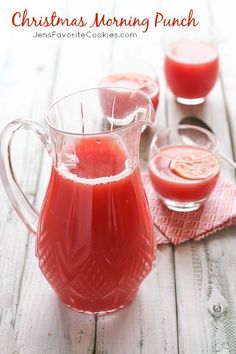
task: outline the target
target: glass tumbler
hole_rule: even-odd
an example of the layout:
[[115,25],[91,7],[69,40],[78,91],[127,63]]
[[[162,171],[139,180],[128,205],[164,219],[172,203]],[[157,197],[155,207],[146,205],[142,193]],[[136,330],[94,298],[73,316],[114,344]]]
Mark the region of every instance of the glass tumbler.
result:
[[220,165],[216,137],[211,133],[205,129],[189,125],[181,125],[174,127],[170,127],[156,133],[153,138],[150,149],[149,162],[149,172],[152,184],[159,197],[168,208],[175,211],[185,212],[197,210],[207,199],[213,190],[219,177],[220,171]]

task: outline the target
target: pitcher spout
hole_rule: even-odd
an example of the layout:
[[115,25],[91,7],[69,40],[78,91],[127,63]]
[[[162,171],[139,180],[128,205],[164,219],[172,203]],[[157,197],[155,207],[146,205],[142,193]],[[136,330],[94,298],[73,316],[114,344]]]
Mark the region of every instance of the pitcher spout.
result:
[[140,121],[143,123],[144,126],[154,127],[155,123],[155,117],[156,115],[155,110],[153,104],[151,100],[148,96],[146,96],[149,102],[148,103],[144,120],[143,121],[141,117]]
[[155,117],[155,113],[153,105],[151,100],[146,94],[141,91],[120,87],[101,87],[100,98],[102,107],[107,119],[110,124],[110,130],[113,130],[123,126],[127,126],[131,124],[136,124],[150,127],[154,126]]

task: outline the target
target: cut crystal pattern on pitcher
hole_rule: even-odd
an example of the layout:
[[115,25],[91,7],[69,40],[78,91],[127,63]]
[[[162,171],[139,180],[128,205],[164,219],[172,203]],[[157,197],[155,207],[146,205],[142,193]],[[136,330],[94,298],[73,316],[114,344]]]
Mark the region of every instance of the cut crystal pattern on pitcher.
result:
[[[38,235],[37,250],[40,267],[46,278],[66,304],[81,311],[92,312],[105,312],[115,310],[128,304],[134,297],[142,281],[150,271],[154,257],[155,249],[152,226],[149,217],[147,204],[141,184],[139,171],[137,170],[130,175],[116,183],[77,186],[74,182],[66,180],[55,171],[53,172],[42,212]],[[81,216],[83,209],[84,194],[93,196],[89,204],[87,199],[87,205],[90,215],[85,221]],[[140,197],[144,197],[141,204]],[[90,219],[90,225],[86,222]]]

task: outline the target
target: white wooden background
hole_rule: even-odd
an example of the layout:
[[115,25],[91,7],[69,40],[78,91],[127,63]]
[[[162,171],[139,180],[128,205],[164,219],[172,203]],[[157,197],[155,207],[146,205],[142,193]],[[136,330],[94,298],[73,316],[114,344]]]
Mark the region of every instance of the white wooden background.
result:
[[[51,102],[68,93],[95,85],[105,71],[111,58],[128,58],[148,61],[156,67],[161,83],[161,102],[158,112],[158,125],[176,124],[185,115],[197,115],[206,121],[220,138],[221,148],[228,156],[235,157],[236,153],[236,53],[235,26],[236,0],[183,0],[179,1],[171,0],[128,1],[124,0],[77,1],[67,0],[42,0],[38,2],[31,0],[0,0],[0,129],[12,119],[25,118],[43,122],[45,109]],[[158,248],[156,265],[143,284],[135,301],[127,308],[113,315],[98,318],[73,312],[63,306],[38,269],[34,251],[35,241],[13,211],[1,186],[0,187],[0,354],[70,354],[74,353],[119,354],[209,353],[228,354],[236,353],[236,233],[235,228],[221,232],[202,242],[189,242],[177,247],[165,245]],[[186,15],[191,7],[209,32],[213,30],[220,54],[220,78],[205,104],[199,107],[184,107],[176,104],[171,94],[166,88],[163,76],[163,45],[167,32],[164,28],[153,29],[135,39],[52,39],[33,39],[33,30],[15,29],[9,23],[12,13],[27,7],[32,14],[45,16],[55,10],[60,14],[70,16],[89,15],[96,12],[114,15],[148,17],[157,11],[165,13],[169,16]],[[29,134],[20,133],[15,142],[14,159],[16,172],[21,186],[34,203],[40,206],[48,180],[50,161],[44,152],[42,145]],[[142,167],[146,168],[147,138],[144,134],[142,145]],[[222,312],[218,314],[214,311],[220,304]],[[234,180],[234,173],[229,176]]]

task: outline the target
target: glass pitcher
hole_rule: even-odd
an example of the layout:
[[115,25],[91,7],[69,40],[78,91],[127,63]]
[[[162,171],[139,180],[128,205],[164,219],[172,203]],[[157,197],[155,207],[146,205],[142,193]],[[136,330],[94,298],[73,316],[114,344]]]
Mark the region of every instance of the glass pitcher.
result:
[[[36,236],[36,253],[41,271],[64,303],[77,311],[98,314],[103,314],[114,311],[125,306],[132,301],[141,283],[150,271],[155,255],[155,247],[153,227],[144,190],[141,181],[139,167],[139,143],[143,125],[151,124],[154,120],[154,113],[150,99],[142,92],[124,88],[108,88],[104,87],[81,91],[63,98],[49,108],[46,115],[47,128],[30,121],[17,120],[8,124],[2,132],[1,139],[0,170],[3,184],[13,206],[25,224]],[[10,151],[11,142],[15,132],[21,128],[35,132],[46,148],[52,159],[52,170],[48,187],[40,213],[31,205],[17,183],[12,169]]]

